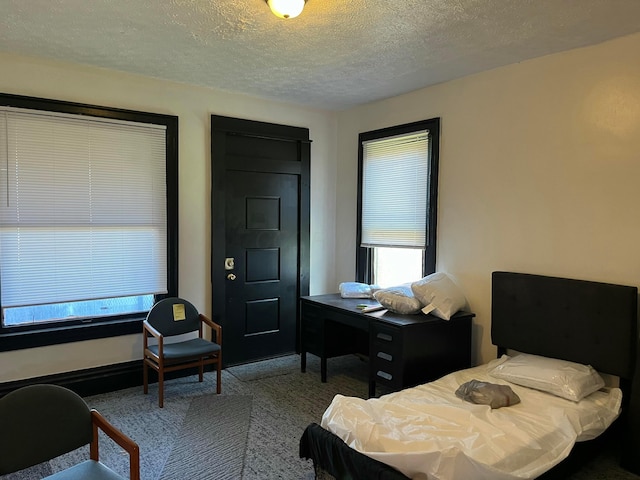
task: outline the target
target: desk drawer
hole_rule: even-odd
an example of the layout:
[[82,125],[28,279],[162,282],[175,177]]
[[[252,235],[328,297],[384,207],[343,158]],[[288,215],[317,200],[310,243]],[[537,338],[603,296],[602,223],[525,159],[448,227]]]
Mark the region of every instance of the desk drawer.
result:
[[325,311],[322,307],[306,302],[301,302],[301,316],[305,318],[305,320],[318,320],[323,319],[325,315]]
[[319,323],[329,321],[346,326],[358,329],[367,332],[369,331],[369,327],[370,319],[358,311],[343,313],[337,310],[325,308],[321,306],[303,302],[301,308],[301,315],[305,323],[311,323],[315,321]]
[[317,306],[311,304],[303,303],[301,309],[301,326],[303,333],[306,332],[321,335],[324,327],[325,317],[323,309]]
[[401,329],[390,326],[377,322],[371,326],[370,340],[371,344],[370,352],[371,372],[376,381],[390,386],[396,388],[402,388],[403,378],[403,368],[402,349],[403,341]]
[[324,322],[322,319],[309,316],[302,316],[301,327],[303,334],[315,335],[322,335],[324,328]]
[[371,371],[375,376],[377,381],[384,381],[388,383],[401,385],[403,373],[403,364],[400,358],[395,355],[391,361],[384,357],[387,355],[383,352],[377,352],[374,356],[370,357],[371,367]]
[[353,353],[369,354],[369,319],[358,311],[347,311],[343,312],[324,306],[302,301],[301,306],[301,325],[300,329],[301,341],[301,349],[324,358],[328,358]]
[[302,349],[319,356],[324,352],[324,337],[325,324],[322,309],[314,305],[306,303],[301,303],[301,337]]
[[374,361],[371,366],[371,373],[374,381],[392,388],[394,390],[401,390],[404,386],[404,373],[401,364],[394,364],[388,365],[382,364],[383,362]]
[[345,326],[365,332],[369,332],[369,325],[370,321],[368,317],[359,312],[347,313],[343,313],[331,310],[328,310],[324,312],[325,314],[325,319]]
[[371,332],[372,350],[375,352],[383,352],[389,355],[399,357],[402,350],[403,341],[401,329],[377,323],[371,326]]

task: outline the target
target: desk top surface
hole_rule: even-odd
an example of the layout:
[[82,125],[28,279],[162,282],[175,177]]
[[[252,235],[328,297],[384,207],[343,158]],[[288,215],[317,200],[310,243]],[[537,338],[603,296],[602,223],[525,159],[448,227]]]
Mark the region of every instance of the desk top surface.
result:
[[[359,298],[343,298],[337,293],[333,294],[329,294],[299,297],[303,300],[334,309],[339,310],[344,313],[351,313],[368,317],[373,320],[378,320],[400,326],[416,324],[417,323],[444,322],[446,321],[430,314],[426,315],[421,313],[411,315],[397,314],[385,309],[366,313],[362,313],[358,307],[360,305],[380,305],[375,299]],[[476,315],[470,312],[461,311],[452,316],[452,320],[460,318],[474,317]]]

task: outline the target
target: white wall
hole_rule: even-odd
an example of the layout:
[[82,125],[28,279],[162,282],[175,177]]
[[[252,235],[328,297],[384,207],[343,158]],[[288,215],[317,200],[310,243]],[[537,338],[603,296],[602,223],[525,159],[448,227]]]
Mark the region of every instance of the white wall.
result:
[[[333,268],[335,228],[334,222],[336,171],[336,114],[209,89],[168,82],[119,72],[5,54],[0,54],[0,92],[160,113],[179,116],[179,294],[189,299],[203,312],[211,313],[210,260],[210,114],[216,114],[310,128],[311,140],[311,269],[310,288],[312,294],[330,291],[335,283]],[[8,381],[141,359],[141,334],[17,351],[0,353],[0,382]]]
[[434,117],[442,117],[437,256],[437,269],[451,273],[463,289],[475,314],[474,355],[476,362],[486,361],[496,356],[490,340],[490,277],[493,270],[515,271],[632,285],[640,285],[640,76],[640,35],[633,35],[599,45],[527,61],[349,110],[338,115],[338,156],[336,281],[354,280],[356,220],[357,133]]

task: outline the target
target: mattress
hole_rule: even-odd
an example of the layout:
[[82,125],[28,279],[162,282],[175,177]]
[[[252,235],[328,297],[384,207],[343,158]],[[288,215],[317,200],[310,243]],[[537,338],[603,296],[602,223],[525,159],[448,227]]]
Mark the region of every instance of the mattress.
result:
[[[622,394],[619,388],[605,388],[590,395],[578,403],[491,377],[488,373],[501,359],[487,364],[453,373],[433,382],[368,400],[336,395],[322,417],[321,426],[338,436],[350,447],[370,457],[393,467],[411,479],[448,480],[476,479],[507,480],[536,478],[567,457],[575,442],[593,439],[605,431],[620,413]],[[467,402],[457,397],[454,392],[462,384],[473,379],[510,386],[522,401],[518,404],[496,409]]]

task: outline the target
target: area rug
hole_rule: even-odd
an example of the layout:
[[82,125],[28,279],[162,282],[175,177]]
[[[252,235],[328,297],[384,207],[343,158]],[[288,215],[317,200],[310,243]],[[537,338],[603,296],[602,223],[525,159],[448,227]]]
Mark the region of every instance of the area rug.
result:
[[241,479],[251,415],[252,396],[213,396],[209,395],[192,400],[178,436],[162,472],[161,480],[174,480],[178,479],[201,480],[209,479],[226,480]]

